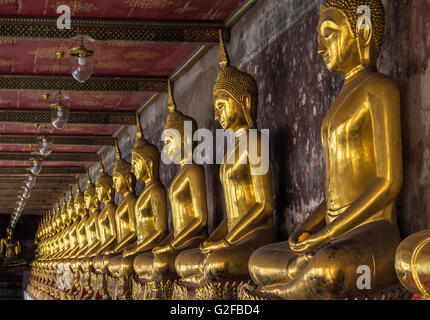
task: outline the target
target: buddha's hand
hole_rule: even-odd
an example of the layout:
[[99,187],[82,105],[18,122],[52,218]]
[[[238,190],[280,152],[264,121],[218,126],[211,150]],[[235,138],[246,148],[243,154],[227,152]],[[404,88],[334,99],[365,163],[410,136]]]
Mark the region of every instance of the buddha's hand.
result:
[[174,250],[173,248],[170,244],[165,246],[159,247],[154,247],[152,250],[153,254],[159,254],[169,252],[173,252]]
[[202,242],[204,243],[200,245],[200,251],[204,254],[209,254],[210,252],[219,250],[228,247],[228,245],[227,241],[223,240],[219,241],[211,242],[213,241],[208,241]]
[[124,249],[122,256],[125,257],[126,257],[130,256],[134,254],[134,250],[133,249],[127,250],[129,249]]
[[[297,236],[296,241],[290,237],[289,242],[291,248],[293,252],[299,253],[303,253],[315,250],[329,243],[330,241],[330,237],[325,227],[323,229],[315,233],[308,235],[302,233],[301,235]],[[300,237],[302,241],[298,241]]]

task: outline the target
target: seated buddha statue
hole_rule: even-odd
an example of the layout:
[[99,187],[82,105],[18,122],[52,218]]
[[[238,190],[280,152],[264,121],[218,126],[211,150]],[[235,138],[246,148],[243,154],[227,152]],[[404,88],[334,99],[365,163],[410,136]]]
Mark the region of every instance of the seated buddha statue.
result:
[[0,264],[6,265],[15,264],[19,262],[18,258],[21,253],[21,245],[19,241],[13,238],[13,230],[10,226],[6,228],[6,236],[7,237],[0,239]]
[[[135,243],[136,237],[135,207],[137,199],[134,190],[135,179],[131,171],[131,164],[121,158],[121,153],[118,145],[116,141],[115,147],[117,160],[114,166],[113,173],[113,182],[116,192],[124,195],[123,199],[116,210],[115,217],[117,232],[117,244],[112,250],[105,252],[105,256],[109,259],[107,263],[109,271],[112,275],[115,282],[111,285],[116,286],[116,281],[120,276],[120,270],[122,255],[122,251],[127,247]],[[119,290],[115,290],[120,298],[124,295],[128,295],[124,291],[126,288]],[[125,281],[125,279],[121,279],[121,281]]]
[[153,248],[151,252],[140,253],[134,260],[134,270],[140,279],[147,282],[152,280],[160,283],[177,278],[175,266],[175,260],[178,254],[185,250],[197,247],[207,236],[207,209],[206,188],[204,168],[192,162],[192,136],[185,135],[185,122],[191,123],[191,130],[193,135],[197,127],[195,120],[177,110],[169,81],[168,90],[168,107],[170,112],[164,127],[164,149],[168,157],[175,163],[180,163],[180,168],[169,188],[169,197],[171,204],[173,227],[173,232],[166,237],[159,245]]
[[[181,282],[189,285],[202,286],[210,283],[249,280],[248,261],[251,254],[259,247],[274,241],[272,181],[270,167],[265,174],[256,174],[252,169],[260,164],[255,163],[250,155],[250,143],[246,143],[245,147],[241,146],[242,136],[246,139],[251,129],[255,130],[258,100],[258,92],[256,83],[253,77],[246,73],[240,71],[229,64],[229,59],[220,33],[220,70],[213,91],[215,118],[225,130],[231,130],[235,137],[234,148],[229,149],[220,168],[220,178],[223,186],[227,216],[204,243],[194,249],[188,250],[179,254],[176,260],[176,269],[181,278]],[[259,151],[263,142],[259,132],[255,141],[256,147]]]
[[[86,169],[87,177],[87,185],[84,194],[85,208],[91,213],[88,219],[86,231],[87,233],[88,248],[84,254],[85,257],[94,257],[97,250],[100,247],[101,243],[99,236],[99,231],[98,220],[99,214],[100,202],[97,196],[96,188],[94,183],[92,183],[89,173],[88,168]],[[92,259],[88,259],[88,262],[92,261]]]
[[77,188],[74,200],[74,209],[76,214],[80,219],[76,229],[77,238],[78,242],[79,250],[74,254],[73,258],[77,258],[79,259],[84,258],[84,254],[88,247],[87,235],[86,230],[88,218],[88,211],[85,205],[84,195],[80,189],[79,180],[77,182]]
[[159,170],[160,154],[157,147],[144,139],[139,117],[140,116],[136,115],[137,127],[137,140],[132,152],[132,159],[131,170],[137,179],[145,183],[145,187],[142,193],[137,200],[135,207],[136,229],[136,241],[124,249],[121,259],[117,258],[112,262],[120,265],[114,267],[122,278],[129,279],[133,272],[133,265],[136,255],[145,252],[152,250],[155,246],[159,246],[166,236],[167,228],[167,198],[166,191],[159,177]]
[[105,172],[101,158],[99,158],[100,168],[99,174],[96,181],[96,191],[98,200],[105,205],[99,215],[97,223],[99,232],[100,246],[95,251],[93,255],[94,256],[93,263],[97,279],[95,288],[91,288],[94,290],[94,299],[105,299],[109,298],[108,292],[106,290],[106,283],[105,274],[107,271],[107,263],[110,261],[105,257],[105,253],[110,252],[114,249],[117,243],[117,236],[115,216],[117,208],[114,202],[114,195],[113,178]]
[[[69,188],[69,198],[66,207],[67,214],[71,224],[67,233],[66,238],[66,242],[68,246],[65,252],[60,257],[70,263],[75,254],[79,251],[79,245],[77,232],[77,228],[80,222],[80,216],[76,213],[74,204],[74,200],[71,185]],[[67,242],[68,239],[68,244]]]
[[93,262],[95,255],[101,244],[99,233],[99,227],[98,223],[100,202],[98,199],[95,184],[92,182],[87,167],[86,171],[87,175],[87,185],[84,194],[85,208],[91,213],[86,224],[87,250],[83,254],[84,258],[81,259],[81,267],[85,276],[90,278],[88,280],[90,283],[86,288],[87,293],[85,293],[83,299],[87,299],[92,297],[94,293],[93,284],[95,288],[96,279],[96,275],[94,272]]
[[[384,8],[381,0],[328,0],[321,8],[318,26],[318,51],[329,71],[338,73],[346,77],[343,87],[324,117],[321,128],[321,134],[326,163],[326,198],[305,220],[286,241],[265,246],[254,252],[249,261],[249,269],[253,280],[258,286],[255,292],[269,297],[285,299],[339,299],[368,296],[396,282],[394,259],[396,248],[400,240],[394,203],[402,185],[402,156],[399,89],[393,80],[377,71],[377,59],[380,53],[384,34]],[[367,5],[372,13],[367,25],[361,25],[358,9],[359,5]],[[370,289],[357,285],[361,270],[369,270]]]
[[430,300],[430,229],[428,229],[409,236],[401,242],[397,249],[395,259],[395,267],[398,278],[400,282],[409,292],[421,295],[421,300]]

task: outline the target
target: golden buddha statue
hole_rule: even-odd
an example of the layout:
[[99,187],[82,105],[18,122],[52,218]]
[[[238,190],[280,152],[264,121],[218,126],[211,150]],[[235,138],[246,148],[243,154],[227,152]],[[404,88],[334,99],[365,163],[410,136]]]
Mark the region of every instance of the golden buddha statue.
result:
[[[97,196],[96,188],[94,183],[92,183],[89,173],[88,168],[86,169],[87,177],[87,185],[84,193],[85,209],[91,212],[90,216],[88,219],[86,231],[87,233],[88,248],[84,255],[84,256],[89,257],[94,257],[95,254],[101,243],[99,236],[99,229],[98,222],[100,202]],[[88,262],[93,261],[90,258]]]
[[98,228],[99,232],[100,246],[95,250],[93,264],[96,275],[96,288],[95,286],[93,299],[105,299],[110,298],[106,289],[106,280],[104,275],[107,270],[107,264],[110,261],[105,257],[105,253],[112,252],[117,243],[117,236],[115,216],[117,208],[114,202],[114,195],[113,178],[105,172],[101,158],[99,158],[100,170],[96,183],[96,191],[98,200],[104,204],[104,206],[98,217]]
[[79,180],[77,182],[77,188],[74,201],[74,207],[76,215],[80,217],[80,220],[76,230],[79,247],[79,249],[74,256],[74,258],[83,258],[85,253],[88,248],[87,234],[86,231],[87,223],[89,214],[87,208],[86,210],[84,195],[80,189]]
[[17,240],[13,239],[13,230],[10,226],[6,228],[6,237],[1,239],[0,240],[0,265],[14,265],[21,264],[24,262],[19,260],[18,258],[21,253],[21,243]]
[[409,236],[401,242],[397,249],[395,259],[395,267],[399,281],[410,293],[419,293],[422,300],[430,300],[430,229],[428,229]]
[[[248,261],[251,254],[259,247],[274,241],[272,178],[270,168],[263,174],[253,174],[252,167],[257,165],[251,160],[248,142],[245,148],[240,148],[242,135],[246,137],[250,130],[255,128],[258,102],[258,92],[257,85],[253,77],[246,73],[240,71],[229,64],[229,59],[220,33],[220,70],[213,91],[214,98],[215,118],[225,130],[233,130],[235,137],[234,149],[228,150],[220,169],[220,178],[223,186],[227,212],[227,216],[210,236],[200,247],[182,252],[176,259],[176,269],[181,278],[182,283],[199,287],[220,282],[249,280]],[[255,142],[259,151],[262,143],[260,132]]]
[[207,205],[205,175],[203,166],[192,163],[192,137],[185,136],[184,129],[186,121],[191,122],[192,135],[198,127],[195,120],[177,110],[169,81],[168,92],[169,96],[168,105],[170,112],[163,130],[166,135],[164,143],[166,152],[170,159],[180,164],[180,169],[169,187],[169,196],[172,210],[173,232],[169,235],[156,247],[152,251],[139,254],[134,261],[134,270],[140,279],[146,281],[155,281],[160,284],[176,279],[175,259],[181,251],[197,247],[207,236]]
[[[159,170],[160,154],[157,147],[143,138],[143,133],[138,115],[136,115],[137,127],[137,139],[132,154],[132,161],[131,170],[135,177],[145,183],[145,189],[136,201],[135,209],[136,227],[136,242],[125,248],[121,257],[115,258],[109,268],[118,272],[120,278],[123,278],[128,286],[121,291],[127,290],[127,299],[130,295],[130,277],[133,273],[133,266],[134,260],[137,254],[151,250],[156,246],[160,245],[166,236],[167,228],[167,198],[166,191],[159,177]],[[113,266],[116,262],[117,266]]]
[[[67,247],[65,252],[59,258],[66,259],[68,263],[72,261],[70,260],[78,252],[79,248],[79,244],[77,234],[77,228],[79,224],[80,220],[78,215],[75,210],[73,195],[71,185],[69,188],[69,198],[67,204],[65,208],[69,220],[71,224],[65,234],[65,238],[63,238],[65,242]],[[64,205],[62,209],[63,212]]]
[[92,182],[87,167],[86,171],[87,177],[87,185],[84,194],[85,208],[91,213],[86,224],[87,250],[81,255],[85,258],[81,258],[81,266],[85,283],[81,290],[86,292],[82,292],[81,299],[88,299],[92,297],[94,293],[92,286],[96,287],[96,275],[94,272],[93,260],[95,255],[101,244],[99,233],[99,228],[98,223],[100,202],[98,199],[95,184]]
[[[383,42],[385,18],[382,0],[329,0],[322,7],[318,24],[318,51],[329,71],[345,75],[345,82],[339,94],[323,119],[321,133],[326,162],[326,198],[307,218],[286,241],[265,246],[254,252],[249,261],[249,269],[253,280],[258,286],[256,292],[268,297],[288,299],[341,299],[370,295],[396,282],[394,263],[395,250],[400,240],[394,203],[402,185],[402,156],[399,89],[392,79],[379,73],[376,66]],[[358,9],[360,5],[367,5],[371,11],[371,19],[367,25],[360,24]],[[361,268],[369,270],[369,286],[358,286]]]

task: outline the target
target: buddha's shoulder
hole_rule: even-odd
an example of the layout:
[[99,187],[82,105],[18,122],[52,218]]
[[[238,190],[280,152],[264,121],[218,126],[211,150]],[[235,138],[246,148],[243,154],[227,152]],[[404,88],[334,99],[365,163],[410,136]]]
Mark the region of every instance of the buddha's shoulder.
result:
[[399,92],[399,88],[396,82],[390,76],[377,72],[375,72],[371,74],[371,78],[369,80],[368,89],[373,93],[378,95],[382,95],[386,94],[391,95],[395,93]]

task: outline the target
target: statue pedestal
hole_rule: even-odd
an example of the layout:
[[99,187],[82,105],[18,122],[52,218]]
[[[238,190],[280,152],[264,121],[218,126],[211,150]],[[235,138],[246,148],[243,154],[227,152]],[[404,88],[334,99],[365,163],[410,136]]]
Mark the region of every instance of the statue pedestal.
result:
[[[410,300],[412,295],[399,283],[394,284],[376,292],[364,294],[361,296],[349,298],[345,298],[344,300]],[[272,300],[260,292],[255,284],[247,283],[249,284],[244,284],[239,287],[238,298],[240,300]]]
[[132,300],[171,300],[172,298],[173,291],[176,280],[172,279],[168,279],[160,281],[156,281],[150,280],[150,281],[133,278],[131,279],[132,285]]
[[16,262],[17,263],[12,263],[4,264],[0,265],[0,299],[19,300],[23,299],[24,288],[27,286],[24,282],[24,274],[29,271],[29,267],[25,264]]
[[179,281],[174,283],[172,298],[172,300],[238,300],[239,290],[241,287],[247,284],[250,284],[250,281],[245,282],[243,281],[230,281],[211,283],[205,286],[201,287],[194,287],[183,283]]

